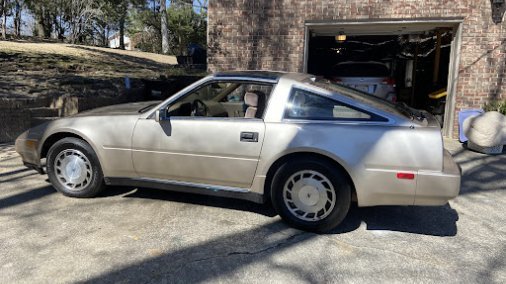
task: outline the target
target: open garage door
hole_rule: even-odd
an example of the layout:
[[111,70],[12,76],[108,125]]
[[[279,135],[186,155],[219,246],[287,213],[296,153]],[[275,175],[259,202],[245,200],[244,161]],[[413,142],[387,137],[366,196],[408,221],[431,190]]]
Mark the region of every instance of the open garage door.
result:
[[448,120],[443,127],[446,137],[451,131],[454,108],[453,109],[454,76],[457,51],[456,39],[459,34],[459,21],[455,20],[416,22],[397,21],[383,22],[306,23],[305,71],[312,74],[323,76],[337,83],[343,84],[391,101],[399,101],[419,109],[424,109],[436,115],[443,125],[443,120]]

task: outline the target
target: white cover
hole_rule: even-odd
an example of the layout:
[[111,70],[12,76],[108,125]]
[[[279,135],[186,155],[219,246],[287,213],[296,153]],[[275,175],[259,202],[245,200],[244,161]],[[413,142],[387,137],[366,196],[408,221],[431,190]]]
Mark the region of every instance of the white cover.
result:
[[500,113],[495,111],[490,112],[486,112],[478,116],[466,118],[463,125],[464,132],[468,139],[475,144],[484,147],[492,147],[506,144],[506,117]]

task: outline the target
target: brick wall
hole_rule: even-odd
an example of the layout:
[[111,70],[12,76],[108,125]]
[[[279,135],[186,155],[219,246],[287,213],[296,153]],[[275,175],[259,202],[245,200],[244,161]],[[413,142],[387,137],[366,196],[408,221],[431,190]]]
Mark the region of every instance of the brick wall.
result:
[[[324,20],[381,19],[403,19],[463,17],[461,52],[455,109],[457,113],[461,109],[481,107],[489,98],[506,98],[506,21],[495,25],[492,20],[491,0],[324,0],[222,0],[209,2],[208,66],[211,71],[241,69],[267,69],[303,72],[304,32],[304,21]],[[454,138],[457,130],[455,119]]]

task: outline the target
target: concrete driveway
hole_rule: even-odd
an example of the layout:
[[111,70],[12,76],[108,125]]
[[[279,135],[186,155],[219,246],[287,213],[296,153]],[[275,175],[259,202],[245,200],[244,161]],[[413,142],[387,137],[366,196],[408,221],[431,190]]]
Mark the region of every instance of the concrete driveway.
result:
[[464,174],[461,195],[443,207],[391,207],[353,208],[343,225],[330,234],[318,235],[293,229],[283,224],[270,208],[247,202],[146,189],[124,188],[111,188],[100,197],[92,199],[73,199],[57,194],[44,177],[24,168],[11,145],[0,145],[0,282],[7,283],[112,282],[153,283],[224,282],[251,282],[255,283],[276,282],[296,283],[349,282],[434,282],[456,283],[469,282],[506,283],[506,156],[487,156],[464,150],[457,142],[447,141],[447,145],[463,168]]

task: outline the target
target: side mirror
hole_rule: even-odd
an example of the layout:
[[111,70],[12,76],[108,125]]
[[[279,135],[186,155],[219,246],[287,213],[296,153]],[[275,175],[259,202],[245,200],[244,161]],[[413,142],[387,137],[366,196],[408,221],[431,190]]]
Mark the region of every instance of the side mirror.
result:
[[160,110],[156,110],[155,114],[155,118],[154,116],[156,122],[160,122]]
[[162,121],[167,120],[167,115],[166,117],[165,111],[161,110],[156,110],[155,114],[155,118],[154,116],[156,122],[158,122]]

